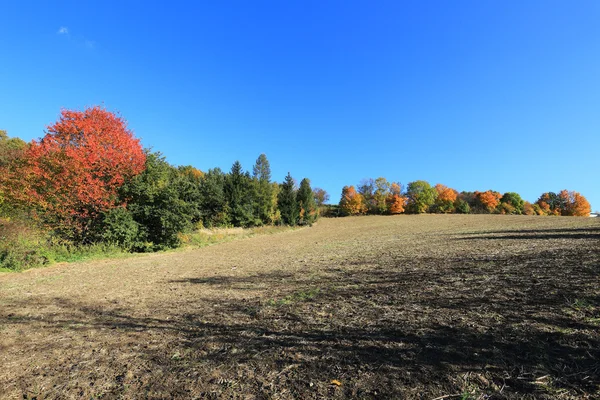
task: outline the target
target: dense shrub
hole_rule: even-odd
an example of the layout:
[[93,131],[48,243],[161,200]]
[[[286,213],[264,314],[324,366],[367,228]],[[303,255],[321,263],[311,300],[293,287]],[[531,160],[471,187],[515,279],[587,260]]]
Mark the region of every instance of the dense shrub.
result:
[[46,264],[48,260],[41,251],[41,236],[38,232],[31,228],[32,224],[26,221],[2,218],[0,218],[0,269],[15,270],[21,270],[30,267],[40,266]]
[[121,188],[121,197],[128,200],[127,210],[131,213],[134,221],[139,225],[137,244],[144,243],[151,243],[135,250],[144,250],[148,249],[159,250],[171,247],[178,247],[180,243],[179,234],[192,227],[192,220],[197,214],[196,205],[185,201],[182,196],[180,176],[176,168],[167,163],[164,157],[159,153],[147,153],[146,168],[144,172],[133,178]]
[[468,202],[466,201],[461,199],[457,199],[455,202],[455,212],[461,214],[469,214],[471,210],[471,208]]
[[134,219],[132,213],[125,208],[121,207],[104,213],[103,219],[99,227],[98,237],[99,241],[111,245],[117,246],[127,251],[144,246],[140,241],[140,226]]

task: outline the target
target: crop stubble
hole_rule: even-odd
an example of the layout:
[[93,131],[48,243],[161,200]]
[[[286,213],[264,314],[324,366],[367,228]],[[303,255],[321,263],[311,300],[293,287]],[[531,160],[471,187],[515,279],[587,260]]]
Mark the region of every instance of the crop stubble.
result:
[[62,265],[15,274],[0,274],[0,398],[241,398],[245,399],[334,398],[540,398],[600,398],[600,220],[581,218],[467,215],[423,215],[412,216],[321,219],[314,227],[240,240],[200,249],[148,255],[124,260],[108,260]]

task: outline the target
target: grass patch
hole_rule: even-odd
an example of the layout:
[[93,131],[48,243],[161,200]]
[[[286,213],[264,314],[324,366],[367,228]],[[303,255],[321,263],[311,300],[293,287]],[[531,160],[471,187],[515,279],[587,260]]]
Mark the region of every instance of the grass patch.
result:
[[320,288],[313,288],[303,291],[299,291],[278,300],[270,299],[266,302],[268,306],[277,307],[282,306],[289,305],[300,302],[304,302],[312,300],[320,293]]
[[[109,258],[121,258],[130,257],[136,254],[125,250],[115,245],[101,243],[85,245],[78,245],[64,241],[55,240],[48,233],[37,230],[21,222],[2,219],[0,223],[0,272],[18,272],[28,269],[42,267],[61,262],[78,262]],[[296,229],[300,229],[284,226],[263,226],[252,228],[225,228],[203,229],[180,235],[181,249],[198,248],[261,235],[269,235]],[[167,249],[166,252],[178,249]]]
[[182,244],[181,248],[200,248],[216,244],[257,236],[275,234],[300,228],[285,226],[262,226],[251,228],[222,228],[200,229],[193,232],[179,235]]

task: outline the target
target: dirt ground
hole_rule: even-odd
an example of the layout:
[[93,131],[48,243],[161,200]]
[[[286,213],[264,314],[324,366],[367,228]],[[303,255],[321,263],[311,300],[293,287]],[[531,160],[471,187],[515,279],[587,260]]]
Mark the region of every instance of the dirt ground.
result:
[[600,399],[600,219],[487,215],[424,215],[323,219],[313,227],[260,236],[199,249],[120,259],[61,265],[19,273],[0,274],[0,398],[5,399],[229,399],[401,398],[410,399]]

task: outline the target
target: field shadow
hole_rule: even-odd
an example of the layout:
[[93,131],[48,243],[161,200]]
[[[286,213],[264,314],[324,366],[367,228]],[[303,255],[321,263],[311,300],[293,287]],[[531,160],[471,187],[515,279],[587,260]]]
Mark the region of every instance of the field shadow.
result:
[[588,227],[586,228],[571,228],[549,229],[542,229],[504,230],[477,232],[461,234],[464,236],[457,238],[453,240],[470,240],[474,239],[493,240],[512,240],[551,239],[581,239],[586,240],[595,239],[600,240],[600,227]]

